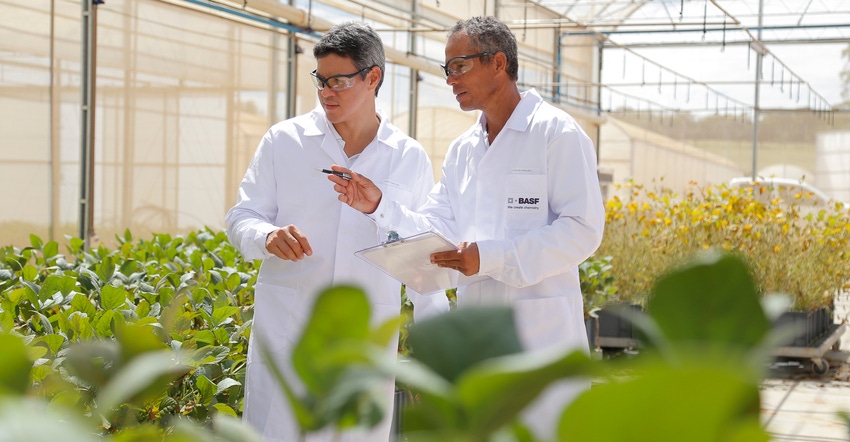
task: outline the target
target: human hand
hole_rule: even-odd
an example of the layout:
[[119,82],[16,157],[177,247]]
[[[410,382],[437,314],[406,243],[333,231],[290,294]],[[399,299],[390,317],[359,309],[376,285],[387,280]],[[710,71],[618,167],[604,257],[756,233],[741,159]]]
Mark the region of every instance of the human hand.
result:
[[376,209],[382,197],[382,191],[370,180],[364,176],[344,167],[332,164],[331,169],[337,172],[341,172],[350,176],[351,178],[347,179],[331,174],[328,175],[328,179],[335,183],[334,190],[340,194],[338,198],[341,202],[345,203],[357,210],[367,214],[373,213]]
[[467,276],[471,276],[479,272],[480,266],[480,258],[478,248],[476,243],[470,243],[464,242],[459,245],[460,249],[456,251],[438,252],[431,255],[430,260],[431,263],[443,268],[451,268]]
[[301,260],[305,255],[312,256],[312,249],[306,237],[296,226],[292,225],[287,226],[273,231],[267,235],[266,242],[266,249],[272,254],[284,260],[297,261]]

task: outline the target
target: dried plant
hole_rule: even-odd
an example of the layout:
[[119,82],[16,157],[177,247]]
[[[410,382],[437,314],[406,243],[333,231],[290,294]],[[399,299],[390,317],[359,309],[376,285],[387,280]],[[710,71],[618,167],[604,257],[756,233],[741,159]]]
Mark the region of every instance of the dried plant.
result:
[[850,210],[841,202],[820,203],[812,201],[813,195],[803,192],[780,193],[764,186],[732,188],[724,184],[699,187],[693,182],[681,196],[666,188],[655,190],[631,182],[617,188],[626,197],[614,197],[607,202],[605,236],[596,256],[611,256],[619,301],[643,304],[655,280],[669,269],[682,263],[697,250],[715,247],[740,255],[749,265],[761,293],[781,292],[794,296],[793,310],[805,311],[831,306],[836,293],[849,287],[850,275]]

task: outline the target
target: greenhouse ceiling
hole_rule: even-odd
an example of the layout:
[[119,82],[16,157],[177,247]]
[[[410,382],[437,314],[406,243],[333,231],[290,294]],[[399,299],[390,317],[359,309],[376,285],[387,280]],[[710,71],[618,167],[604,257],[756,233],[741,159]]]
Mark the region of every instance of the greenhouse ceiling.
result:
[[[557,26],[568,34],[591,32],[602,42],[607,54],[602,83],[615,94],[646,97],[660,107],[680,110],[694,107],[682,102],[682,85],[704,86],[729,99],[736,108],[774,110],[807,108],[820,112],[833,112],[842,101],[850,101],[839,73],[850,70],[850,1],[840,0],[541,0],[540,4],[563,15],[564,19],[554,23],[515,21],[513,27],[536,27]],[[761,75],[755,76],[757,58],[762,58]],[[755,98],[755,84],[761,84],[762,97]],[[664,93],[647,93],[651,90]]]

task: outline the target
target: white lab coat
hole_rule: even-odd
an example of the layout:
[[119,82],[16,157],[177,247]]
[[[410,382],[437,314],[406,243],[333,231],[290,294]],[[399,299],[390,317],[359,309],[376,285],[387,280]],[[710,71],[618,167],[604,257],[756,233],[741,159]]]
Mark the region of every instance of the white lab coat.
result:
[[[273,352],[276,364],[283,369],[289,381],[301,385],[291,368],[291,352],[307,320],[316,296],[322,289],[338,284],[353,284],[363,288],[371,301],[374,324],[400,313],[400,283],[354,255],[355,251],[386,241],[386,229],[380,229],[365,215],[340,202],[327,176],[315,169],[329,168],[331,164],[347,164],[336,136],[330,135],[324,110],[317,108],[311,112],[273,125],[262,139],[240,186],[237,203],[226,215],[227,234],[232,244],[249,260],[263,259],[255,289],[254,319],[248,357],[244,419],[261,432],[266,441],[298,441],[298,428],[289,411],[289,407],[260,353],[256,340],[262,338]],[[352,166],[353,170],[372,178],[388,198],[411,207],[420,207],[434,183],[430,160],[420,144],[389,123],[388,118],[382,116],[376,139],[361,153]],[[297,262],[283,260],[269,254],[264,246],[266,237],[271,231],[293,223],[304,233],[314,252]],[[393,384],[390,380],[387,384],[387,418],[371,433],[358,435],[348,432],[341,440],[379,441],[388,439],[391,419]],[[424,300],[435,304],[434,310],[447,310],[448,302],[436,298]],[[309,436],[308,441],[332,440],[331,433]],[[396,341],[388,347],[388,357],[396,357]]]
[[[513,306],[519,335],[524,348],[530,351],[554,347],[565,350],[588,349],[578,271],[578,265],[594,252],[601,242],[604,224],[604,208],[597,175],[595,151],[591,140],[569,115],[547,103],[533,89],[522,94],[522,99],[492,145],[488,146],[483,117],[472,127],[453,142],[444,161],[442,179],[429,196],[429,202],[416,213],[395,202],[383,201],[371,216],[384,228],[394,227],[404,236],[431,226],[457,242],[477,242],[480,256],[480,274],[492,278],[458,288],[458,306],[501,304]],[[526,420],[539,436],[552,440],[560,413],[571,399],[590,385],[588,381],[548,390],[526,413]]]

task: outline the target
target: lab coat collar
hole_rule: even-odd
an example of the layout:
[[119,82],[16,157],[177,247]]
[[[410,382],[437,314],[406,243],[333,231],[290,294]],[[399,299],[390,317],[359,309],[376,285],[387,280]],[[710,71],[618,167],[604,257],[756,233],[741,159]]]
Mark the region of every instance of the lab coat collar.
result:
[[[503,130],[508,129],[523,132],[527,130],[538,107],[543,102],[542,98],[534,88],[521,93],[521,100],[517,105],[506,124]],[[479,118],[479,122],[481,134],[486,134],[485,126],[486,122],[483,112]]]
[[[327,130],[329,123],[321,106],[317,106],[310,114],[310,117],[304,125],[304,136],[325,136],[321,145],[334,160],[340,160],[339,153],[338,142],[331,133]],[[395,129],[384,111],[379,109],[377,112],[380,117],[380,124],[377,133],[377,138],[379,143],[392,148],[398,148],[407,137],[400,131]]]

